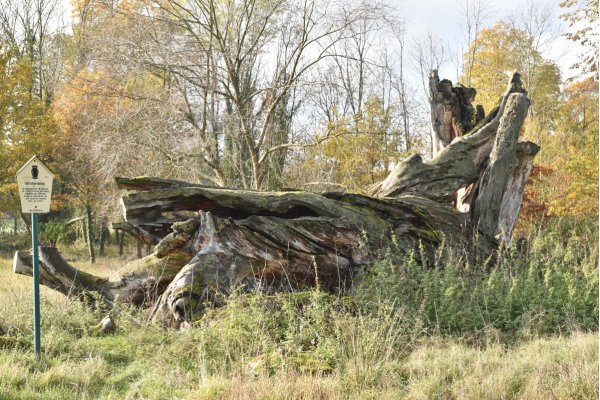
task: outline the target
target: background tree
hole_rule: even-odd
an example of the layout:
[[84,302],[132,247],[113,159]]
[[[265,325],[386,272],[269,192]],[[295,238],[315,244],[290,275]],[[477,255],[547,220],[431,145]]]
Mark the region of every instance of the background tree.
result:
[[464,43],[468,43],[468,48],[458,63],[457,72],[462,71],[462,82],[465,86],[470,87],[476,86],[471,82],[472,72],[477,61],[477,56],[479,51],[484,43],[478,40],[481,32],[484,28],[485,23],[491,15],[490,2],[483,0],[463,0],[459,5],[459,11],[462,17],[463,30],[464,36]]
[[579,55],[580,61],[572,65],[572,69],[578,69],[584,74],[589,74],[598,80],[598,66],[599,48],[597,27],[599,15],[599,4],[598,0],[565,0],[560,3],[561,7],[568,11],[561,15],[561,18],[568,23],[570,28],[575,28],[575,31],[568,32],[564,35],[569,39],[580,44],[585,48],[584,52]]
[[537,185],[538,189],[543,184],[546,188],[546,199],[549,215],[574,217],[578,219],[598,215],[598,207],[598,82],[591,77],[581,81],[576,81],[567,86],[564,92],[564,100],[561,105],[557,117],[556,129],[549,140],[543,162],[552,168],[552,173],[546,174]]
[[[85,79],[73,78],[71,84],[89,94],[87,87],[93,86],[98,94],[128,99],[139,125],[128,144],[164,167],[163,174],[191,181],[200,181],[204,176],[219,185],[252,188],[282,187],[290,149],[315,145],[314,127],[322,121],[312,121],[310,127],[304,123],[314,115],[314,99],[336,93],[336,103],[323,103],[324,116],[336,109],[337,115],[359,115],[367,98],[376,92],[388,107],[395,101],[391,93],[404,100],[398,110],[404,121],[406,144],[414,134],[411,102],[403,95],[408,91],[403,73],[394,73],[389,54],[382,54],[381,30],[399,29],[400,21],[394,18],[385,2],[371,1],[350,6],[331,2],[246,1],[238,3],[199,0],[188,3],[169,1],[122,3],[113,8],[103,7],[100,1],[89,0],[77,3],[78,23],[74,30],[79,54],[71,63],[84,71]],[[151,83],[148,90],[132,90],[131,81]],[[325,85],[321,71],[334,72],[333,80]],[[113,142],[122,143],[122,138],[116,133]],[[92,85],[85,85],[91,79],[97,81]],[[110,128],[102,134],[110,136]]]
[[12,216],[21,215],[15,179],[16,172],[32,155],[37,154],[51,167],[59,158],[58,150],[63,142],[52,115],[51,106],[53,95],[61,75],[60,62],[63,36],[60,23],[57,19],[59,12],[59,0],[1,0],[0,5],[0,175],[0,212],[9,212]]
[[558,67],[555,63],[544,59],[535,47],[536,39],[520,29],[499,20],[493,27],[482,30],[477,40],[470,46],[478,49],[475,54],[477,61],[470,72],[472,85],[478,88],[475,102],[482,104],[487,113],[495,107],[503,89],[501,82],[506,79],[506,74],[512,71],[521,71],[523,75],[523,80],[531,99],[531,107],[525,129],[527,135],[543,147],[549,131],[553,129],[554,115],[557,111],[559,103],[560,84],[560,75]]
[[559,77],[556,65],[544,59],[538,51],[533,48],[534,39],[525,32],[512,26],[505,22],[499,20],[493,27],[484,29],[475,42],[471,44],[470,49],[475,47],[475,57],[477,61],[473,65],[471,71],[464,71],[465,76],[469,72],[471,83],[478,88],[476,101],[483,105],[486,111],[490,111],[496,104],[503,89],[501,82],[506,79],[506,74],[514,70],[523,71],[524,83],[530,93],[532,102],[532,108],[535,108],[537,103],[551,96],[557,97]]
[[6,212],[13,216],[21,216],[27,225],[29,219],[20,213],[20,203],[15,176],[19,168],[36,153],[52,170],[59,161],[59,150],[64,142],[61,133],[44,101],[32,94],[35,79],[34,69],[29,59],[20,57],[18,50],[5,42],[0,41],[0,101],[0,200],[0,212]]
[[[380,99],[373,97],[366,102],[364,110],[360,118],[350,119],[341,117],[334,122],[328,123],[326,129],[330,130],[325,135],[332,137],[318,146],[310,150],[304,167],[308,174],[314,177],[315,181],[325,187],[329,184],[341,184],[346,190],[362,192],[367,190],[369,186],[383,179],[389,172],[391,166],[403,155],[407,155],[403,141],[404,137],[400,126],[394,124],[393,117],[394,110],[392,106],[385,107]],[[313,186],[317,190],[320,186]]]
[[64,45],[64,30],[61,18],[61,0],[1,0],[0,5],[0,34],[6,45],[13,49],[17,58],[22,59],[27,59],[32,69],[30,92],[47,106],[51,104],[54,92],[62,76],[62,52]]

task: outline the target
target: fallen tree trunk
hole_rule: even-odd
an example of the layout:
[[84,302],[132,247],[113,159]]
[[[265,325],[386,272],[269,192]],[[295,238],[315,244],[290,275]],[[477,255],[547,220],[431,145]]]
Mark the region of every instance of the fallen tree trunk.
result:
[[[176,327],[198,318],[207,304],[216,304],[234,288],[275,292],[313,286],[332,292],[345,292],[371,263],[388,250],[401,255],[416,252],[427,261],[441,245],[470,255],[493,256],[498,247],[509,244],[520,207],[525,183],[530,173],[532,159],[540,148],[531,142],[518,143],[518,138],[529,104],[518,74],[514,74],[498,106],[486,117],[470,104],[475,94],[474,88],[452,87],[448,80],[440,82],[435,72],[432,76],[432,119],[439,150],[429,162],[415,155],[399,163],[385,180],[370,188],[369,195],[335,192],[317,194],[303,191],[265,192],[228,189],[149,177],[116,178],[118,187],[132,191],[121,197],[125,221],[112,226],[155,246],[152,255],[128,265],[112,281],[78,273],[56,254],[46,258],[42,283],[67,293],[95,292],[111,304],[118,300],[148,306],[153,321]],[[15,272],[29,274],[27,253],[18,252],[15,258]]]
[[[54,247],[40,247],[39,255],[40,277],[40,283],[66,295],[73,295],[79,297],[85,294],[96,294],[110,303],[115,299],[107,285],[108,279],[98,277],[77,269],[68,264],[62,257]],[[32,276],[32,256],[30,252],[16,251],[13,261],[13,271],[19,274]]]
[[[152,255],[130,263],[119,271],[115,278],[99,277],[75,268],[65,261],[55,247],[39,247],[40,283],[67,296],[73,296],[81,299],[90,305],[95,307],[101,303],[111,306],[117,301],[128,303],[140,306],[153,304],[159,294],[163,292],[182,266],[189,261],[190,257],[180,256],[165,257],[160,259]],[[33,276],[31,251],[16,251],[13,261],[13,271],[18,274]]]

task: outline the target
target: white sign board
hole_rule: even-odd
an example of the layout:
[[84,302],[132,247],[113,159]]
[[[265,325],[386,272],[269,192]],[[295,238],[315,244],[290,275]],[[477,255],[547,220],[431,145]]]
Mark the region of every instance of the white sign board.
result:
[[50,205],[53,179],[53,175],[34,155],[17,173],[17,179],[22,209],[23,213],[48,213],[50,210]]

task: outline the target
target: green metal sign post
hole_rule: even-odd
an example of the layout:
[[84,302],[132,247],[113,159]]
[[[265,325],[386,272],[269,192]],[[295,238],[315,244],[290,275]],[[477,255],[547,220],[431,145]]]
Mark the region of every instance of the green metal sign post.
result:
[[32,255],[33,266],[34,322],[34,349],[36,357],[40,358],[41,352],[41,333],[40,322],[41,318],[40,307],[40,296],[39,279],[40,275],[39,256],[39,229],[38,214],[43,213],[48,213],[50,209],[51,194],[52,190],[53,175],[34,155],[17,173],[17,179],[19,190],[21,205],[23,213],[31,213]]
[[40,299],[39,276],[39,243],[38,234],[39,230],[38,223],[38,216],[35,212],[31,214],[32,230],[32,242],[33,276],[34,311],[34,349],[36,357],[40,358],[41,342],[40,319]]

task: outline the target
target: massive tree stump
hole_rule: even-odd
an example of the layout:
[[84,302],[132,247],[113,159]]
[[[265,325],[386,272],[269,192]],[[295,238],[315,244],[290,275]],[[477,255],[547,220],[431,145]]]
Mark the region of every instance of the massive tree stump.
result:
[[[481,108],[470,105],[476,90],[439,81],[436,71],[432,75],[432,123],[437,152],[431,160],[425,161],[417,154],[399,163],[386,179],[370,188],[367,195],[333,192],[318,194],[304,191],[264,192],[228,189],[156,178],[116,178],[118,187],[131,191],[122,197],[125,221],[112,225],[155,247],[152,255],[129,264],[110,281],[80,272],[68,265],[54,249],[41,249],[42,283],[62,292],[84,297],[86,293],[94,293],[111,305],[119,301],[148,307],[150,317],[156,322],[175,327],[198,318],[207,304],[216,304],[233,289],[279,292],[317,285],[328,292],[342,292],[349,288],[367,267],[385,252],[404,254],[418,250],[426,258],[442,244],[468,254],[493,255],[499,247],[509,244],[521,203],[525,183],[530,173],[532,160],[539,148],[531,142],[518,143],[518,137],[528,109],[529,101],[518,74],[513,74],[498,106],[486,117]],[[30,255],[17,251],[14,266],[15,272],[31,275]]]

